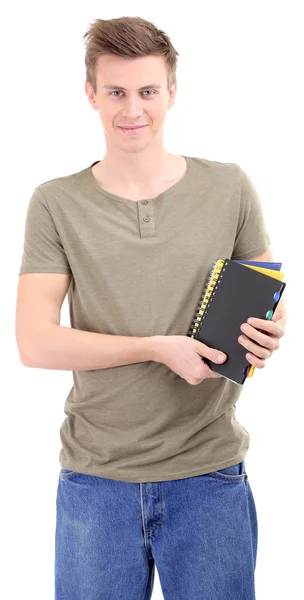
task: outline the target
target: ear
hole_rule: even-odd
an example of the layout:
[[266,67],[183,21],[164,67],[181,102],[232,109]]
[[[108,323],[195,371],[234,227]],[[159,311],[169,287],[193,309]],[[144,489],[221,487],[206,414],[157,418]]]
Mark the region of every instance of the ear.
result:
[[176,83],[172,85],[169,91],[169,97],[170,95],[169,101],[168,108],[171,108],[175,102],[175,100],[177,89],[177,83]]

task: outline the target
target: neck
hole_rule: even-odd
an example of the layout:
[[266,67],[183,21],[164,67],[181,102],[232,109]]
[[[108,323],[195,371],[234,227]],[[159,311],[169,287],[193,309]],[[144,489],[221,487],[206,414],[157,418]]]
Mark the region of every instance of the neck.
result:
[[112,152],[108,149],[102,161],[97,165],[98,169],[98,174],[101,180],[109,183],[113,182],[126,188],[145,187],[162,180],[171,171],[176,160],[176,156],[164,150],[156,153],[148,152],[148,149],[141,152],[116,152]]

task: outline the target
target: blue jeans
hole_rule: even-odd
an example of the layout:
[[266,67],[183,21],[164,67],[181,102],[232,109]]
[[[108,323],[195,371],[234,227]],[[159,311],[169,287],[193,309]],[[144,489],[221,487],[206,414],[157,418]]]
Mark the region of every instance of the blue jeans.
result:
[[152,596],[156,565],[164,600],[255,600],[254,574],[256,563],[258,528],[256,508],[244,461],[235,465],[210,473],[182,479],[139,483],[127,482],[83,474],[65,469],[60,470],[56,502],[55,562],[55,600],[149,600]]

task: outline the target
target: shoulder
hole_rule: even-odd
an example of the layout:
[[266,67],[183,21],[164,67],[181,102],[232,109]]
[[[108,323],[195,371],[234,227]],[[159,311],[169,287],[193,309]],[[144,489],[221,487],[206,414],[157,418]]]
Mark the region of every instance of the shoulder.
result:
[[196,168],[206,172],[207,171],[235,176],[240,178],[241,174],[241,168],[239,164],[232,162],[217,161],[199,157],[191,156],[191,160],[193,164]]
[[39,193],[47,204],[48,205],[56,204],[56,201],[64,201],[65,198],[71,198],[81,189],[81,185],[85,182],[87,168],[86,168],[79,171],[66,175],[56,177],[42,182],[36,186],[35,191]]

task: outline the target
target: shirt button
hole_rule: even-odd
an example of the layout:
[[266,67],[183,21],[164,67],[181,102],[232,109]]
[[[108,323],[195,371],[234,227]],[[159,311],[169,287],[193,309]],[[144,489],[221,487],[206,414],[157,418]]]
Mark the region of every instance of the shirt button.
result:
[[149,222],[150,221],[150,217],[149,216],[145,216],[144,218],[143,216],[143,220],[146,222]]
[[144,205],[145,205],[149,202],[146,200],[144,200],[140,202]]

